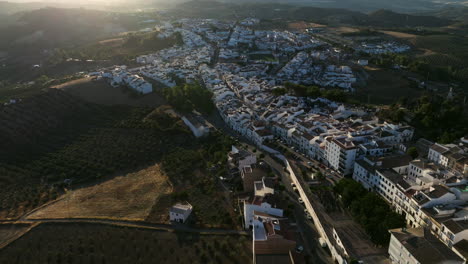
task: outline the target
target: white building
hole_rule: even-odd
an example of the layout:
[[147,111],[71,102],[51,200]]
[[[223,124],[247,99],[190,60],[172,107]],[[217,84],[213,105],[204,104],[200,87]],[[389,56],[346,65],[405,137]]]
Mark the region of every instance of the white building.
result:
[[193,208],[192,205],[187,202],[185,203],[178,203],[171,207],[170,210],[169,217],[170,215],[170,221],[173,222],[181,223],[185,223],[191,213]]
[[276,202],[277,197],[273,195],[267,195],[263,197],[259,196],[255,196],[253,199],[244,202],[244,216],[245,230],[253,227],[254,216],[254,212],[257,213],[262,213],[267,214],[278,217],[283,217],[283,210],[276,207],[277,200]]
[[468,220],[464,218],[460,218],[462,219],[452,219],[442,223],[441,238],[441,239],[449,248],[453,248],[453,246],[460,242],[464,241],[463,240],[467,241],[468,239]]
[[391,238],[388,252],[392,263],[397,264],[462,264],[466,262],[463,259],[452,251],[429,232],[429,231],[422,228],[418,228],[416,229],[394,229],[389,231],[391,234]]
[[448,157],[444,155],[444,154],[448,153],[450,149],[449,148],[437,143],[434,144],[434,145],[430,147],[428,155],[428,159],[432,161],[438,165],[446,167],[448,166]]
[[375,157],[367,156],[360,160],[357,160],[354,166],[353,179],[360,183],[367,189],[370,191],[376,190],[378,187],[383,185],[379,182],[383,179],[381,176],[377,175],[376,170],[379,169],[391,169],[398,173],[403,175],[407,174],[409,162],[411,161],[411,156],[407,155],[392,155],[394,156],[380,157]]
[[189,128],[192,132],[194,136],[198,138],[201,137],[208,135],[210,131],[209,127],[204,120],[201,120],[202,118],[198,116],[192,116],[194,115],[186,117],[184,116],[180,117],[183,121]]
[[263,197],[269,194],[274,194],[274,182],[272,178],[269,178],[263,177],[261,181],[258,181],[254,182],[255,192],[255,196],[259,196]]
[[344,174],[344,175],[351,174],[353,169],[358,149],[352,140],[346,137],[342,137],[340,138],[328,138],[326,141],[325,156],[328,163],[331,168]]
[[360,59],[359,61],[358,59],[358,64],[361,66],[367,66],[368,64],[368,60],[364,59]]
[[234,146],[232,146],[232,150],[228,154],[228,162],[229,162],[234,166],[235,166],[241,171],[244,167],[248,167],[257,163],[257,159],[256,155],[248,151],[244,150],[240,150]]

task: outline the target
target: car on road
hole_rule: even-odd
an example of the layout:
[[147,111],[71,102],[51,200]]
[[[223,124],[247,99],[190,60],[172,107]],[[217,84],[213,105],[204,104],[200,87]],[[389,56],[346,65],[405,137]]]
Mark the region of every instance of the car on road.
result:
[[300,204],[304,204],[304,202],[302,198],[300,197],[299,196],[298,201]]
[[297,245],[295,249],[297,253],[302,253],[304,249],[304,247],[300,245],[298,245],[298,247]]

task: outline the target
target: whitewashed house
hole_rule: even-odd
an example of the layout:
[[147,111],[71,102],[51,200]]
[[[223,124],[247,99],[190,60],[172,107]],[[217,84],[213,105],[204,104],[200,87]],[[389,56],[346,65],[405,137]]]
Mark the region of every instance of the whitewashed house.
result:
[[170,215],[170,221],[173,222],[181,223],[185,223],[191,213],[193,208],[192,205],[187,202],[183,203],[178,203],[171,207],[169,217]]

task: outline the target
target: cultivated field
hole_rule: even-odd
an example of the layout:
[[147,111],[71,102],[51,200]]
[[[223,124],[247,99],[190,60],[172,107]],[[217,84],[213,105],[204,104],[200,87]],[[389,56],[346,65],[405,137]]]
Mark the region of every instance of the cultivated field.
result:
[[61,89],[85,100],[86,101],[99,104],[110,105],[122,105],[141,106],[156,107],[161,105],[165,102],[160,96],[155,93],[142,96],[138,95],[134,95],[126,92],[121,88],[115,88],[109,85],[104,81],[93,81],[92,78],[84,78],[65,83],[51,88]]
[[26,224],[0,224],[0,249],[4,247],[3,246],[7,245],[11,241],[22,235],[28,231],[31,227],[30,225]]
[[409,40],[413,39],[417,37],[417,35],[406,33],[394,31],[387,31],[383,30],[379,32],[381,32],[396,38],[399,39],[405,40]]
[[159,218],[152,216],[158,219],[163,219],[167,218],[167,214],[170,204],[164,205],[158,202],[161,197],[172,193],[172,186],[169,182],[167,176],[161,172],[159,165],[154,165],[140,171],[123,176],[117,177],[113,179],[94,186],[82,188],[75,191],[71,191],[59,198],[59,201],[39,210],[28,216],[28,219],[53,218],[105,218],[120,219],[145,220],[156,203],[160,208],[162,212],[166,213]]
[[424,91],[410,87],[410,82],[397,72],[391,70],[375,69],[377,68],[366,67],[366,70],[369,75],[367,82],[367,86],[357,90],[356,98],[365,103],[369,102],[375,104],[381,104],[392,103],[402,97],[406,97],[410,98],[417,97]]
[[11,263],[22,264],[43,263],[54,264],[63,263],[100,264],[127,263],[131,264],[142,263],[251,263],[252,256],[251,249],[251,243],[247,237],[235,235],[202,235],[195,233],[166,232],[124,227],[119,227],[97,224],[42,224],[0,251],[0,263]]

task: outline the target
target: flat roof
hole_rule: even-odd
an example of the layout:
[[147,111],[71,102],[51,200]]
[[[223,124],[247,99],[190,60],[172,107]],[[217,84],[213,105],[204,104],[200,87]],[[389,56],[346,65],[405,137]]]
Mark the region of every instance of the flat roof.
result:
[[462,220],[456,221],[452,219],[443,223],[452,233],[456,234],[463,231],[468,229],[468,220]]
[[428,231],[422,228],[414,228],[405,230],[399,229],[394,229],[389,231],[410,253],[418,262],[426,264],[432,264],[449,263],[453,264],[458,263],[464,263],[464,260],[451,250]]

